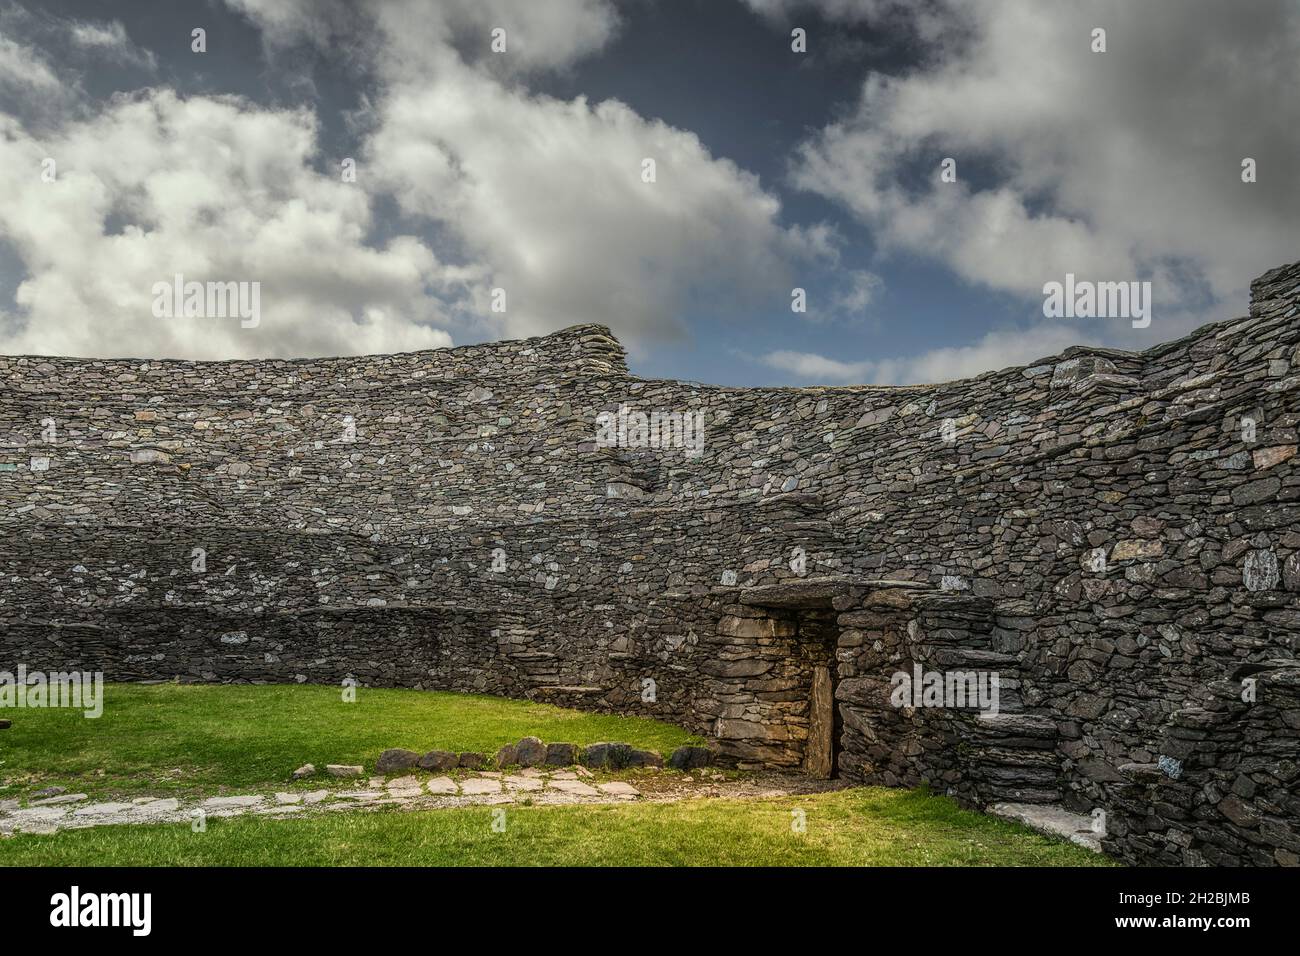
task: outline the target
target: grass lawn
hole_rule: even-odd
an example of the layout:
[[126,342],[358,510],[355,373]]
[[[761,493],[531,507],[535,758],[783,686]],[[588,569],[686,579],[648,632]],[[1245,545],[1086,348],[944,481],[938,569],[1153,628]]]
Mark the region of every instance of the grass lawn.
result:
[[[694,799],[674,803],[506,808],[505,832],[493,832],[491,807],[404,812],[362,811],[331,813],[295,820],[253,818],[209,819],[207,832],[195,834],[187,824],[116,826],[0,839],[0,865],[284,865],[449,865],[472,866],[591,865],[974,865],[1088,866],[1111,865],[1106,859],[1010,822],[959,809],[950,799],[916,791],[863,788],[810,795],[748,800]],[[806,833],[791,829],[796,809],[805,813]]]
[[0,798],[19,796],[41,786],[59,785],[90,794],[218,792],[276,785],[283,788],[292,770],[305,763],[361,764],[371,770],[380,751],[401,746],[420,752],[436,749],[493,753],[503,745],[533,734],[548,742],[586,744],[603,740],[622,741],[666,754],[681,744],[698,741],[680,728],[648,719],[589,714],[550,705],[482,696],[408,690],[356,688],[356,703],[342,703],[340,687],[301,685],[162,685],[110,684],[105,687],[103,716],[93,720],[72,709],[5,709],[0,714],[13,720],[12,728],[0,731]]

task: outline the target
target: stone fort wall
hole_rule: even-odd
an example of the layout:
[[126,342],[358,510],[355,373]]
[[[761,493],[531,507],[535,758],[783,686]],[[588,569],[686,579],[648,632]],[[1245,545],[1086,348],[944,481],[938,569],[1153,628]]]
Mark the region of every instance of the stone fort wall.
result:
[[[1300,859],[1296,637],[1300,626],[1300,475],[1294,468],[1300,410],[1300,265],[1275,270],[1252,284],[1251,313],[1140,354],[1086,348],[965,381],[930,386],[754,389],[635,379],[607,329],[586,325],[537,339],[418,353],[330,360],[203,362],[0,357],[0,669],[102,669],[109,680],[360,682],[493,693],[662,717],[711,736],[724,758],[745,765],[799,766],[808,757],[811,686],[819,669],[833,669],[839,773],[868,782],[931,785],[969,803],[1040,802],[1108,813],[1108,849],[1132,861],[1183,863],[1293,863]],[[1004,712],[994,721],[958,710],[890,707],[889,675],[912,665],[996,669],[1002,676]],[[702,412],[703,449],[600,447],[595,417],[618,410]]]

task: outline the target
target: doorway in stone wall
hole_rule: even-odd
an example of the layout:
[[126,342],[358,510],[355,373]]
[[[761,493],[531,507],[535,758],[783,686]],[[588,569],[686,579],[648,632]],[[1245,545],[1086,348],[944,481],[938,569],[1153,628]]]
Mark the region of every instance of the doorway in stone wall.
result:
[[818,609],[799,611],[799,637],[803,650],[809,655],[810,671],[808,714],[808,732],[803,765],[804,773],[819,779],[829,779],[836,776],[841,742],[841,719],[835,697],[837,670],[835,655],[837,632],[834,615]]
[[779,689],[780,699],[788,704],[807,701],[800,714],[806,733],[800,767],[810,776],[826,780],[837,776],[842,740],[842,720],[835,696],[838,674],[836,655],[839,638],[837,614],[833,609],[833,598],[848,589],[843,579],[820,578],[789,581],[743,589],[739,603],[766,610],[792,640],[787,645],[789,656],[787,673],[796,680]]

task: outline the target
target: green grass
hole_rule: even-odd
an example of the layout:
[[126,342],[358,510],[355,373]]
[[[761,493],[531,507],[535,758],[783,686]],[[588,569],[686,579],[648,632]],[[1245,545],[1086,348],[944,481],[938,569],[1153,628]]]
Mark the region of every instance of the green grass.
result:
[[[916,865],[1085,866],[1110,865],[1108,861],[1071,844],[1035,833],[1017,824],[957,808],[950,799],[915,791],[862,788],[812,795],[750,800],[687,800],[674,803],[507,808],[505,832],[493,832],[491,807],[412,812],[354,811],[287,820],[246,817],[208,820],[208,831],[194,834],[188,824],[118,826],[0,839],[0,865],[193,865],[197,866],[438,865],[477,866],[584,865]],[[792,832],[793,810],[806,814],[806,833]]]
[[340,688],[308,685],[148,685],[110,684],[105,687],[103,716],[93,720],[72,709],[4,710],[14,726],[0,732],[0,797],[19,796],[43,785],[60,785],[89,794],[208,793],[284,784],[292,770],[305,763],[360,764],[371,770],[380,751],[399,746],[423,753],[431,749],[493,753],[503,745],[533,734],[548,742],[586,744],[602,740],[622,741],[664,753],[696,739],[680,728],[647,719],[583,713],[546,704],[454,693],[358,688],[356,703],[343,703]]

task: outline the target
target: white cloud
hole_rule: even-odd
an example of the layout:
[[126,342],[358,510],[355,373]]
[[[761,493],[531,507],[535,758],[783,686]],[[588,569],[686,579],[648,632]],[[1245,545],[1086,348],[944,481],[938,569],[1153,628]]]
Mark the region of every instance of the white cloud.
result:
[[131,41],[123,24],[119,21],[100,22],[86,21],[74,21],[69,24],[69,37],[74,46],[101,54],[115,61],[153,71],[156,67],[156,59],[153,53],[141,48]]
[[[17,289],[15,311],[0,317],[6,351],[194,357],[382,352],[450,344],[447,327],[473,325],[479,334],[529,335],[591,320],[609,323],[632,346],[682,335],[681,314],[693,305],[738,313],[788,297],[795,262],[833,257],[833,239],[824,227],[788,228],[779,223],[779,203],[751,174],[709,153],[694,134],[640,116],[620,102],[563,101],[530,93],[525,82],[536,71],[563,69],[606,45],[619,26],[616,8],[606,0],[453,0],[435,5],[405,0],[353,4],[335,0],[228,0],[261,28],[269,53],[304,42],[344,56],[377,87],[356,119],[361,138],[357,184],[318,170],[315,121],[311,113],[275,111],[230,98],[181,97],[161,89],[91,107],[74,87],[52,85],[80,99],[51,128],[23,126],[11,115],[0,151],[0,183],[23,198],[0,212],[0,233],[28,273]],[[153,319],[150,308],[151,287],[179,271],[191,280],[261,281],[263,322],[255,331],[227,322]],[[375,250],[368,245],[375,202],[391,194],[414,225],[437,237],[449,266],[424,242],[408,235]],[[128,56],[133,48],[124,28],[118,23],[65,23],[64,40],[101,55]],[[44,155],[57,159],[59,181],[27,189]],[[491,30],[506,29],[507,54],[490,53]],[[507,312],[489,311],[493,287],[506,289]],[[657,163],[657,182],[642,182],[642,161]]]
[[836,298],[836,308],[848,317],[860,317],[874,301],[884,285],[883,279],[874,273],[864,270],[852,270],[846,277],[846,287]]
[[[12,333],[2,346],[11,353],[193,357],[306,356],[397,351],[450,345],[447,310],[431,292],[452,301],[475,276],[441,265],[430,250],[414,238],[399,237],[380,250],[366,246],[372,203],[364,190],[313,170],[316,130],[310,113],[261,110],[235,98],[181,98],[168,91],[153,91],[136,97],[116,99],[91,120],[67,120],[57,133],[35,138],[9,118],[0,137],[0,187],[10,199],[0,206],[0,231],[29,273],[16,290],[17,314],[0,316]],[[241,329],[237,321],[217,319],[157,319],[152,314],[152,287],[177,273],[198,281],[260,281],[262,319],[258,329]],[[57,181],[40,182],[41,160],[48,156],[57,161]]]
[[[868,76],[856,112],[805,142],[792,174],[796,185],[835,199],[870,227],[883,250],[933,257],[971,282],[1032,299],[1040,296],[1043,283],[1066,274],[1111,279],[1153,278],[1158,312],[1149,334],[1123,333],[1126,347],[1177,336],[1205,311],[1207,291],[1221,317],[1242,311],[1245,284],[1255,275],[1295,256],[1295,223],[1300,216],[1300,195],[1290,175],[1300,144],[1294,91],[1300,84],[1300,7],[1279,1],[1252,5],[1250,15],[1214,2],[1134,3],[1106,0],[1086,5],[1056,5],[1027,0],[946,0],[946,28],[915,69],[900,76]],[[1242,184],[1239,163],[1248,155],[1260,161],[1260,182]],[[939,161],[948,155],[958,160],[958,183],[938,182]],[[872,12],[880,5],[824,2],[829,13]],[[1091,29],[1103,23],[1108,31],[1108,52],[1091,53]]]
[[1069,346],[1089,343],[1091,336],[1077,326],[1051,324],[1025,329],[1005,329],[988,332],[972,344],[941,346],[912,357],[853,361],[830,358],[813,353],[793,351],[772,351],[760,357],[761,363],[787,373],[794,384],[807,385],[869,384],[888,385],[943,382],[973,376],[989,370],[1025,365],[1056,355]]
[[[620,22],[615,6],[607,0],[438,0],[432,3],[427,0],[225,0],[228,6],[241,12],[260,27],[272,50],[304,41],[326,48],[340,44],[362,53],[367,62],[360,64],[392,80],[401,77],[412,79],[446,59],[449,50],[468,62],[483,61],[504,72],[562,68],[600,49],[615,35]],[[499,55],[489,52],[492,29],[505,29],[507,52]]]
[[777,350],[765,354],[761,360],[766,365],[789,373],[802,384],[839,384],[862,381],[871,373],[872,363],[868,361],[848,362],[811,353],[788,350]]
[[45,57],[36,49],[0,33],[0,88],[49,96],[62,94],[62,84]]
[[[380,124],[367,149],[371,172],[399,198],[404,210],[450,225],[476,258],[491,267],[492,283],[507,290],[509,307],[499,330],[512,335],[536,334],[581,321],[606,322],[635,343],[679,335],[679,315],[693,296],[709,296],[719,311],[737,311],[790,294],[792,261],[815,243],[776,224],[780,206],[752,177],[728,161],[713,159],[693,134],[644,119],[616,100],[593,105],[580,98],[571,102],[527,95],[490,80],[471,68],[444,67],[438,83],[395,85],[379,107]],[[642,160],[656,161],[656,182],[642,182]]]
[[[373,4],[376,35],[352,39],[366,49],[379,83],[363,167],[368,188],[394,194],[405,213],[438,225],[491,279],[476,290],[485,328],[490,334],[532,335],[580,322],[606,322],[632,346],[684,335],[681,317],[689,304],[706,303],[712,312],[745,313],[759,304],[788,300],[796,261],[828,256],[829,241],[823,229],[790,229],[779,224],[780,203],[751,175],[727,160],[713,158],[693,133],[643,118],[621,102],[564,101],[532,94],[516,78],[520,72],[563,68],[607,43],[618,25],[612,4],[600,0],[571,0],[543,5],[512,0],[459,0],[435,8],[406,2]],[[309,12],[301,0],[234,0],[281,45],[298,40],[327,44],[340,27]],[[492,27],[507,29],[508,53],[498,56],[487,51]],[[488,313],[488,290],[493,286],[506,290],[507,312]],[[657,182],[642,182],[642,162],[655,160]]]

